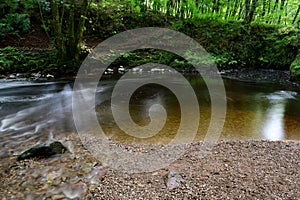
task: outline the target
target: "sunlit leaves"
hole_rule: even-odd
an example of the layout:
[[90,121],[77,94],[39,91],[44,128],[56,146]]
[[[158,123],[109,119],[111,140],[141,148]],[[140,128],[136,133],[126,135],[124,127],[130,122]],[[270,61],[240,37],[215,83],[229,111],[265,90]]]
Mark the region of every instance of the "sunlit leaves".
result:
[[174,16],[182,18],[209,18],[221,20],[243,20],[247,23],[256,22],[271,24],[283,24],[285,25],[292,24],[299,20],[300,4],[299,0],[130,0],[133,10],[140,12],[145,9],[162,12]]

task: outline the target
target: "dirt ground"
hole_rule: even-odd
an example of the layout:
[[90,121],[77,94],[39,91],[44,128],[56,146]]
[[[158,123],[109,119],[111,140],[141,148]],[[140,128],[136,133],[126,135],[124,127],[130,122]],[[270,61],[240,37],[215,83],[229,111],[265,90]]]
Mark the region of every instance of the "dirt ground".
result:
[[[95,159],[82,145],[78,137],[74,134],[61,141],[69,148],[69,152],[62,155],[40,160],[28,160],[17,162],[15,157],[1,159],[1,179],[0,195],[2,200],[7,199],[300,199],[300,142],[296,141],[219,141],[205,157],[201,158],[197,155],[202,143],[193,143],[185,154],[167,167],[153,172],[132,174],[124,171],[117,171]],[[181,175],[182,179],[178,188],[170,190],[166,187],[166,176],[169,171],[176,171]],[[131,149],[145,147],[144,145],[138,146],[134,145]]]

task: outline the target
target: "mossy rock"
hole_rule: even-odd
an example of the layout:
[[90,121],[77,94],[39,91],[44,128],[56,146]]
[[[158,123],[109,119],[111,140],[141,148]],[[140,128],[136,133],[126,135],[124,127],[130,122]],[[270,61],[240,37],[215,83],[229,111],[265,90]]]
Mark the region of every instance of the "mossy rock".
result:
[[300,56],[298,56],[292,63],[290,67],[290,69],[291,75],[293,79],[300,79]]
[[62,154],[67,151],[66,147],[63,146],[60,142],[56,141],[54,143],[53,141],[50,145],[42,144],[37,145],[27,150],[17,157],[17,159],[18,161],[26,159],[37,158],[45,158],[58,154]]

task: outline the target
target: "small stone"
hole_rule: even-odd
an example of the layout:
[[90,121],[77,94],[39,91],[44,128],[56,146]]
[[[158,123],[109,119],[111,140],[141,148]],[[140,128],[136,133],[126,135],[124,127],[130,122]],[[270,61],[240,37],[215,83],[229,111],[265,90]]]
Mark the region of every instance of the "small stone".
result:
[[57,176],[55,173],[51,172],[48,174],[47,175],[47,179],[51,179],[52,180],[56,178]]
[[213,175],[220,175],[220,172],[216,171],[212,172]]
[[16,75],[12,74],[11,74],[7,77],[10,79],[15,79],[16,77]]
[[183,179],[179,173],[174,171],[169,171],[168,175],[167,173],[167,178],[166,185],[169,190],[172,190],[180,187],[181,183],[183,180]]
[[152,175],[154,176],[158,175],[158,172],[153,172]]
[[96,189],[97,189],[98,186],[94,184],[93,184],[89,186],[89,190],[92,191]]
[[56,194],[58,195],[53,195],[52,198],[52,200],[58,200],[63,199],[66,197],[62,194]]

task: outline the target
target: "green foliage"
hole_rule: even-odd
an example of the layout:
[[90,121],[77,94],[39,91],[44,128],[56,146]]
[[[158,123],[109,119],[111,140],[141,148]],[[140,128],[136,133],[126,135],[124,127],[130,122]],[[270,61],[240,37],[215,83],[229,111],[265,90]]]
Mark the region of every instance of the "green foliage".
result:
[[[181,19],[161,13],[149,10],[142,12],[137,12],[134,8],[130,8],[130,1],[124,1],[123,5],[117,1],[103,1],[101,6],[93,3],[87,17],[93,22],[86,24],[87,30],[87,34],[104,39],[121,32],[130,29],[148,26],[165,27],[170,28],[185,33],[198,41],[209,53],[218,66],[224,68],[240,68],[244,67],[259,68],[266,68],[287,69],[295,57],[297,50],[298,38],[297,34],[298,28],[292,25],[277,25],[263,24],[258,21],[249,25],[245,24],[241,21],[233,20],[229,17],[227,21],[221,18],[217,20],[211,15],[202,15],[199,19],[196,15],[191,18],[185,18]],[[148,50],[146,55],[141,52],[133,52],[123,55],[122,59],[118,59],[114,64],[132,67],[148,62],[158,61],[159,63],[172,65],[172,67],[181,68],[190,67],[189,63],[181,58],[174,57],[164,53],[153,52]],[[156,2],[156,5],[152,4],[150,8],[157,6],[167,5],[167,1],[160,4]],[[143,1],[135,1],[135,6],[143,7]],[[196,9],[194,4],[190,4],[191,12]],[[191,55],[191,59],[196,59]]]
[[4,36],[7,34],[18,35],[19,33],[23,33],[29,31],[30,25],[30,10],[34,8],[34,4],[33,0],[21,0],[23,1],[15,0],[0,0],[0,10],[2,11],[0,15],[0,36]]
[[14,73],[19,72],[17,73],[29,72],[46,71],[58,66],[57,59],[56,55],[55,57],[55,52],[51,51],[35,51],[23,50],[13,47],[8,46],[2,49],[0,49],[0,72],[1,74],[8,73]]
[[121,65],[131,68],[134,67],[148,63],[158,63],[168,65],[172,65],[171,63],[175,61],[176,60],[183,60],[180,57],[170,52],[154,49],[142,49],[138,50],[122,54],[119,58],[115,60],[112,64],[113,67],[117,67]]
[[[43,14],[48,14],[49,14],[51,10],[50,6],[50,2],[46,0],[32,0],[33,1],[33,5],[35,9],[40,9]],[[28,0],[30,1],[32,1],[30,0]],[[46,16],[48,15],[44,15]]]
[[221,20],[228,20],[243,21],[247,24],[254,22],[269,24],[294,24],[297,18],[299,22],[298,14],[300,7],[299,1],[297,0],[257,0],[216,0],[212,1],[208,0],[137,0],[130,0],[132,10],[133,10],[139,13],[147,10],[151,10],[180,18],[205,18]]
[[93,23],[86,23],[86,34],[91,35],[95,37],[105,39],[121,32],[127,30],[134,28],[139,28],[147,26],[159,27],[164,26],[167,22],[167,16],[162,13],[159,13],[152,11],[137,12],[136,10],[132,8],[129,0],[122,0],[121,3],[118,1],[105,0],[100,5],[94,4],[90,4],[92,5],[89,10],[87,17]]
[[[300,5],[298,0],[289,0],[288,4],[281,1],[252,0],[218,0],[214,1],[206,0],[197,1],[193,0],[104,0],[100,2],[92,0],[88,0],[89,4],[87,12],[82,9],[82,1],[38,0],[0,0],[0,17],[0,36],[8,33],[16,35],[30,28],[30,17],[40,16],[42,22],[41,25],[50,35],[59,55],[65,58],[62,62],[66,63],[70,68],[74,66],[74,51],[83,46],[82,39],[83,30],[90,37],[94,37],[103,40],[122,31],[148,26],[157,27],[165,27],[185,33],[200,43],[208,52],[219,67],[226,68],[239,68],[243,67],[287,69],[296,56],[299,42],[299,27],[295,26],[299,18],[297,11]],[[116,66],[121,65],[128,67],[134,67],[149,62],[157,62],[181,69],[191,67],[189,63],[182,58],[168,52],[147,49],[135,52],[126,53],[112,64]],[[37,69],[36,60],[28,58],[27,53],[13,52],[14,56],[6,52],[4,57],[0,57],[0,66],[2,71],[8,70],[17,71],[14,67],[24,66],[21,61],[25,63],[25,69]],[[211,61],[191,55],[187,52],[188,58],[200,63],[205,63]],[[54,16],[53,7],[49,6],[51,2],[56,2],[57,11]],[[249,2],[249,8],[244,7],[247,1]],[[47,65],[41,64],[42,67]]]
[[291,74],[293,78],[298,79],[300,78],[300,57],[297,57],[292,63],[290,67]]
[[14,14],[9,14],[5,15],[5,17],[0,20],[0,35],[3,36],[7,33],[14,34],[12,35],[16,35],[20,32],[26,32],[29,30],[30,26],[30,20],[28,15],[26,14],[20,14],[16,13]]
[[10,13],[16,12],[17,9],[19,5],[18,0],[0,0],[0,10],[2,11],[0,15],[1,15],[2,18],[5,14]]
[[226,22],[222,20],[216,20],[193,18],[195,19],[190,19],[178,20],[173,23],[171,27],[176,30],[183,32],[195,39],[210,53],[219,67],[226,68],[230,68],[235,67],[239,68],[243,67],[262,68],[288,69],[290,64],[294,59],[297,53],[297,47],[299,40],[298,34],[299,30],[296,26],[283,26],[267,25],[258,23],[254,23],[250,25],[246,25],[241,22],[233,21]]

